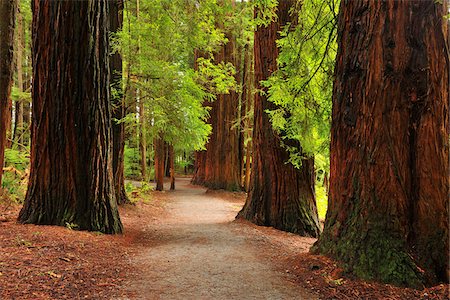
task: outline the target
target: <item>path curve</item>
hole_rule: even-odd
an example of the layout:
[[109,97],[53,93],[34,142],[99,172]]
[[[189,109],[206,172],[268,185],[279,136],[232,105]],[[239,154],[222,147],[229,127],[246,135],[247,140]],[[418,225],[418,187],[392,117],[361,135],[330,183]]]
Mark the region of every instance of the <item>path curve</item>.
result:
[[[277,269],[273,261],[263,254],[271,252],[272,258],[278,255],[286,255],[281,248],[264,242],[268,238],[247,223],[233,221],[242,204],[242,200],[233,200],[214,193],[206,193],[205,189],[191,186],[188,178],[177,179],[177,192],[164,192],[162,196],[166,202],[165,207],[165,215],[147,225],[142,239],[143,249],[134,259],[134,264],[140,274],[138,280],[128,283],[128,289],[140,299],[314,299],[314,297],[293,283],[286,272]],[[298,251],[306,251],[307,248]]]

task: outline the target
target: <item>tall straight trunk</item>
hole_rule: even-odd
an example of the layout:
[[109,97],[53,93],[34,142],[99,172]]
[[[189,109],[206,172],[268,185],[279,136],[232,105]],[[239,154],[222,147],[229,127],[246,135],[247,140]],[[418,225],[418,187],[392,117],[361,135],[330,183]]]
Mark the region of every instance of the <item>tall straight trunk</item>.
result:
[[[17,27],[15,35],[16,35],[16,60],[17,82],[17,87],[20,93],[22,93],[24,88],[23,71],[23,57],[24,45],[23,16],[21,12],[20,12],[19,3],[17,6]],[[13,136],[14,141],[20,145],[24,144],[23,143],[23,139],[24,127],[23,122],[24,100],[19,98],[15,105],[15,120]]]
[[[111,55],[110,59],[111,81],[111,88],[115,91],[112,95],[112,100],[113,108],[112,112],[113,118],[112,128],[113,150],[113,172],[116,197],[118,204],[122,204],[130,202],[127,196],[125,188],[124,165],[125,130],[125,123],[117,121],[124,118],[126,114],[125,100],[122,81],[122,59],[119,53],[116,52]],[[116,32],[122,30],[123,20],[123,0],[115,0],[110,2],[110,32]]]
[[[146,126],[145,107],[145,103],[142,97],[140,99],[139,90],[137,90],[137,94],[139,110],[139,140],[140,158],[141,172],[142,180],[145,181],[147,180],[147,141]],[[140,18],[140,0],[136,0],[136,16],[138,22]],[[140,52],[140,39],[138,36],[138,47],[137,51]]]
[[[211,117],[212,133],[209,142],[206,147],[205,179],[203,184],[208,187],[214,189],[241,190],[241,157],[242,159],[240,127],[235,124],[239,119],[240,115],[239,104],[239,94],[235,91],[230,91],[230,94],[218,95],[217,100],[212,103]],[[215,58],[216,62],[231,62],[238,70],[240,65],[236,49],[236,37],[227,32],[227,37],[228,41],[216,55]],[[239,83],[239,75],[237,74],[236,79]]]
[[243,85],[243,105],[245,110],[245,114],[243,118],[243,124],[244,140],[247,140],[247,144],[245,145],[244,150],[245,155],[243,161],[244,159],[243,178],[243,184],[245,191],[249,192],[250,182],[251,169],[252,149],[252,125],[253,117],[252,119],[253,106],[254,94],[253,96],[254,84],[254,71],[253,48],[249,49],[249,45],[248,44],[244,51],[244,65],[243,70],[244,74]]
[[147,177],[147,146],[146,127],[145,108],[144,101],[141,97],[141,99],[139,99],[139,142],[140,156],[141,172],[142,180],[146,181]]
[[172,159],[170,150],[171,144],[165,142],[165,155],[164,159],[165,163],[165,171],[164,169],[165,177],[171,178],[170,168],[170,164]]
[[11,98],[10,98],[13,73],[14,31],[17,0],[2,0],[0,3],[0,191],[2,186],[2,180],[4,161],[4,154],[7,141],[7,133],[10,127],[11,113]]
[[33,107],[31,161],[30,177],[24,205],[19,216],[19,222],[24,223],[65,226],[69,224],[82,230],[99,231],[105,233],[120,233],[122,229],[116,202],[112,172],[111,124],[108,27],[109,1],[105,0],[71,1],[33,0]]
[[333,98],[330,191],[330,199],[324,232],[315,246],[315,251],[331,256],[344,262],[353,273],[364,279],[374,279],[399,285],[418,286],[427,281],[448,280],[449,246],[448,240],[449,152],[449,53],[446,44],[447,23],[442,17],[447,10],[435,0],[374,1],[342,1],[339,19],[339,47],[336,66]]
[[186,152],[183,152],[183,160],[182,160],[184,164],[184,175],[187,175],[188,173],[188,168],[187,161],[188,163]]
[[[281,139],[272,128],[269,117],[265,111],[276,109],[276,105],[268,101],[265,95],[258,92],[255,96],[254,108],[253,151],[251,182],[250,190],[245,205],[238,216],[260,225],[269,226],[306,236],[317,237],[320,232],[314,189],[314,159],[304,159],[300,170],[295,168],[292,164],[288,163],[289,153],[281,145]],[[255,61],[255,78],[258,89],[263,89],[260,82],[267,79],[277,68],[278,49],[275,41],[279,38],[279,33],[286,24],[291,21],[290,9],[295,1],[281,1],[278,6],[278,20],[265,27],[259,27],[255,33],[254,57]]]
[[175,176],[174,153],[174,147],[171,143],[169,146],[169,162],[170,176],[170,180],[171,184],[170,186],[170,190],[175,190]]
[[163,139],[159,136],[154,139],[155,166],[155,174],[156,190],[159,191],[163,191],[164,189],[164,161],[165,143]]
[[194,169],[192,181],[192,184],[198,185],[202,185],[204,184],[206,168],[206,151],[197,151],[195,152],[194,165]]

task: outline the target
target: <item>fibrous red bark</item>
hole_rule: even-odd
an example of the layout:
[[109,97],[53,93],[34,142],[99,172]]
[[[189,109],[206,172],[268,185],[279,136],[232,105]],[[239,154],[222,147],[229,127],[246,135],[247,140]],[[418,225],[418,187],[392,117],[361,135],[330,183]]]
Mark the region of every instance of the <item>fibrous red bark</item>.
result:
[[[240,128],[235,124],[239,119],[240,115],[239,106],[239,94],[235,91],[230,91],[230,94],[222,94],[218,95],[216,100],[206,105],[211,106],[209,122],[212,126],[212,133],[206,146],[206,151],[196,154],[196,166],[193,183],[201,184],[212,189],[241,190],[241,168],[242,156]],[[236,54],[236,38],[230,34],[227,35],[228,41],[215,56],[215,61],[219,63],[221,61],[233,63],[235,67],[239,68],[239,60],[240,56]]]
[[449,53],[446,45],[447,23],[442,17],[447,9],[433,0],[396,0],[372,1],[342,1],[339,19],[339,46],[334,87],[331,156],[330,199],[324,232],[315,246],[315,251],[329,255],[344,262],[350,271],[363,278],[403,285],[419,286],[425,281],[448,280],[448,261],[449,133]]
[[122,227],[117,208],[112,171],[111,119],[110,98],[108,27],[109,0],[68,1],[34,0],[32,4],[33,8],[33,107],[31,161],[30,177],[25,202],[19,216],[19,221],[23,223],[69,226],[85,230],[98,231],[106,233],[121,233]]
[[[273,130],[266,110],[273,110],[277,108],[275,104],[268,101],[265,95],[258,92],[255,96],[254,109],[253,148],[252,168],[250,190],[244,207],[240,212],[238,216],[260,225],[269,226],[306,236],[318,237],[320,231],[314,189],[314,162],[312,158],[303,160],[300,171],[288,162],[289,154],[281,145],[281,140],[278,134]],[[280,1],[278,7],[278,20],[271,23],[266,27],[260,26],[255,33],[254,57],[255,61],[255,78],[257,85],[257,89],[263,89],[260,82],[267,79],[277,68],[278,49],[275,41],[279,38],[279,33],[285,25],[292,21],[292,17],[289,12],[294,2],[290,1]]]

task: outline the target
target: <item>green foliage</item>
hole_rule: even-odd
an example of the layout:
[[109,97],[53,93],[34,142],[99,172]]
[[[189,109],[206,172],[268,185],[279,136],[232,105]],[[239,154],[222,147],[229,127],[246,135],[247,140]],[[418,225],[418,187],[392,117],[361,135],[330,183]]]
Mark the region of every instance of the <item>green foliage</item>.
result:
[[26,191],[28,176],[29,153],[26,151],[21,151],[14,149],[5,149],[5,163],[6,167],[2,179],[2,188],[6,191],[9,198],[17,202],[23,201]]
[[11,99],[15,102],[19,101],[31,103],[31,91],[22,92],[15,86],[13,86],[11,92]]
[[7,148],[6,150],[5,148],[5,165],[9,167],[12,167],[22,172],[26,170],[28,166],[29,160],[29,152],[27,151],[21,151],[14,149]]
[[277,0],[255,0],[252,2],[256,13],[256,17],[254,21],[255,26],[266,26],[277,19],[277,9],[279,1]]
[[[135,179],[139,179],[141,175],[139,157],[140,159],[139,153],[139,149],[137,148],[131,148],[126,145],[125,144],[124,157],[124,174],[126,178]],[[127,192],[129,192],[128,189]]]
[[236,83],[234,77],[236,73],[235,67],[230,63],[219,62],[218,64],[214,63],[213,58],[199,58],[197,61],[198,66],[198,70],[196,73],[196,81],[203,87],[211,94],[228,94],[230,91],[230,89],[236,89]]
[[[127,103],[132,106],[137,101],[143,101],[145,110],[144,117],[147,140],[151,141],[158,136],[162,137],[166,142],[171,143],[179,150],[189,151],[202,149],[212,129],[206,122],[208,116],[208,108],[202,105],[204,101],[213,101],[216,93],[223,93],[235,88],[235,70],[233,65],[220,62],[213,63],[212,53],[227,42],[223,30],[215,26],[225,20],[229,7],[220,5],[214,0],[199,1],[194,5],[188,1],[147,0],[140,2],[139,13],[135,3],[126,2],[124,29],[111,37],[114,50],[120,53],[124,61],[124,80],[125,90],[136,90],[135,96],[130,98],[128,93]],[[198,60],[198,70],[194,72],[194,51],[204,54],[204,58]],[[122,122],[136,121],[134,116],[127,116]]]
[[[312,0],[302,2],[301,10],[298,14],[298,24],[294,30],[288,25],[281,34],[282,38],[278,42],[280,53],[278,59],[279,70],[274,73],[263,85],[268,88],[269,100],[277,105],[277,109],[268,112],[274,129],[279,132],[291,154],[291,161],[295,166],[300,166],[302,157],[301,153],[310,156],[319,154],[324,158],[329,158],[329,137],[331,119],[332,77],[336,52],[336,17],[338,6],[336,0]],[[297,146],[292,146],[291,140],[298,141],[301,149]],[[328,169],[327,164],[322,162],[322,167]]]

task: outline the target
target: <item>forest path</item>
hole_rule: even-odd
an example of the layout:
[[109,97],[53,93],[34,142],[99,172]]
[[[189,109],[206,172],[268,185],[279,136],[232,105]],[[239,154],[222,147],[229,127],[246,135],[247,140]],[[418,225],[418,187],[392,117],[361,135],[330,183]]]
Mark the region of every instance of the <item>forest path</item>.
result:
[[203,188],[191,186],[188,178],[177,178],[177,191],[160,193],[158,197],[165,201],[163,214],[146,225],[143,236],[141,237],[142,249],[133,261],[139,278],[127,283],[127,288],[140,299],[312,299],[316,298],[293,283],[293,278],[281,268],[277,261],[290,253],[306,251],[314,241],[271,229],[260,230],[243,221],[233,221],[243,204],[243,197],[233,197],[232,193],[208,192]]

